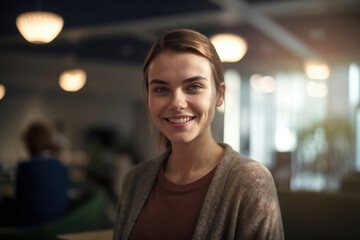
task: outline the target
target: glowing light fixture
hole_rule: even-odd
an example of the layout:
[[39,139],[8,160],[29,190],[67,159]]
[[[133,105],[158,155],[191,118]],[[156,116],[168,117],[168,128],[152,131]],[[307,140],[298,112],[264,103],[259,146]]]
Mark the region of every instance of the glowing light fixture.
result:
[[86,73],[84,70],[80,69],[74,69],[63,72],[60,76],[59,81],[60,88],[61,87],[63,90],[71,92],[75,92],[79,90],[85,85],[86,81]]
[[284,126],[276,129],[275,138],[275,144],[277,151],[282,152],[290,152],[294,150],[297,144],[296,137],[295,139],[294,135],[288,127],[284,127]]
[[325,62],[317,60],[313,60],[309,59],[304,62],[304,69],[306,74],[309,79],[316,80],[326,80],[330,75],[330,70],[328,64]]
[[222,62],[236,62],[241,60],[245,54],[247,50],[247,45],[246,41],[242,38],[236,35],[230,34],[219,34],[210,38],[210,40],[216,49],[217,52]]
[[275,80],[270,76],[264,76],[257,74],[255,74],[251,76],[250,81],[251,86],[257,91],[261,93],[271,93],[275,91],[276,83],[275,85]]
[[0,101],[5,95],[6,91],[5,90],[5,86],[2,84],[0,84]]
[[33,12],[29,12],[23,13],[18,16],[16,20],[16,25],[19,31],[24,38],[28,41],[32,43],[42,44],[51,42],[59,34],[62,29],[64,22],[62,17],[57,14],[49,12],[39,11],[35,11]]
[[307,87],[306,87],[308,95],[311,97],[318,98],[323,98],[327,96],[328,94],[328,88],[326,84],[322,82],[316,83],[318,82],[311,81],[307,83]]

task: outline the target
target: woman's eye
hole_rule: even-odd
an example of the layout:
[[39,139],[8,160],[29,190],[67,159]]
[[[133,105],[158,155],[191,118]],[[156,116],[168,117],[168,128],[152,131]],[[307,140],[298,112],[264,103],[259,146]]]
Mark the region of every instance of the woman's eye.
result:
[[166,93],[168,91],[167,88],[163,87],[158,87],[154,89],[154,92],[159,93]]
[[196,91],[202,88],[200,85],[191,85],[189,88],[189,90],[194,91]]

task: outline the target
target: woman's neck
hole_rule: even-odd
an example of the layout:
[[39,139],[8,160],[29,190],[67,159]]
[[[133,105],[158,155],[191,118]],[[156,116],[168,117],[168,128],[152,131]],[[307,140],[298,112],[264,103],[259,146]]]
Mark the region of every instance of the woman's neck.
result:
[[181,184],[187,184],[195,181],[206,175],[208,173],[215,167],[217,166],[223,154],[223,148],[216,143],[212,137],[211,138],[197,139],[187,144],[172,144],[172,152],[164,168],[165,175],[168,180],[174,183]]

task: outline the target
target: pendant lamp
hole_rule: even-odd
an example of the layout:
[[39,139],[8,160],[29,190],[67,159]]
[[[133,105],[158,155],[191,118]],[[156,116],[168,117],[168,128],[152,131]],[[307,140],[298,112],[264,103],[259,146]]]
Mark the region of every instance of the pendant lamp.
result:
[[32,43],[41,44],[48,43],[55,39],[62,29],[64,23],[63,18],[59,15],[54,13],[41,11],[35,11],[33,12],[29,12],[23,13],[18,16],[16,20],[16,25],[19,31],[24,38],[28,41]]
[[245,40],[241,37],[233,34],[217,34],[210,38],[210,40],[216,49],[217,52],[222,62],[237,62],[241,60],[244,56],[247,50],[247,44]]
[[86,78],[87,76],[85,71],[81,69],[71,69],[73,70],[68,70],[63,72],[60,76],[59,80],[59,84],[62,89],[66,91],[73,92],[79,91],[85,84],[86,82]]
[[317,60],[307,59],[309,60],[304,61],[304,68],[306,76],[310,79],[315,80],[326,80],[330,75],[330,71],[329,67],[327,63],[323,61]]
[[319,82],[311,81],[307,83],[306,89],[309,96],[315,98],[325,98],[328,94],[328,88],[325,82]]

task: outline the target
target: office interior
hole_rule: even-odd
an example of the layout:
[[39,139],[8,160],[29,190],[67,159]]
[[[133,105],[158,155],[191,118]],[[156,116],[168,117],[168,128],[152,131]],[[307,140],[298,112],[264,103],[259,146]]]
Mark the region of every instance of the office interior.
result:
[[[55,238],[60,234],[111,229],[115,221],[116,203],[120,195],[122,178],[130,168],[158,154],[156,131],[149,121],[142,86],[142,64],[153,42],[165,32],[177,28],[191,28],[209,37],[222,33],[238,35],[247,43],[243,57],[235,62],[224,62],[225,78],[227,86],[226,105],[217,110],[213,126],[213,133],[217,141],[225,141],[242,154],[264,164],[271,171],[277,188],[286,239],[355,239],[360,237],[359,222],[360,212],[360,0],[182,0],[164,1],[123,0],[35,1],[15,0],[0,2],[0,59],[0,202],[7,202],[13,200],[17,165],[29,157],[20,136],[28,125],[37,120],[53,125],[63,147],[62,162],[69,167],[72,184],[69,196],[74,205],[62,217],[52,222],[25,230],[13,226],[9,208],[1,209],[0,236],[32,236],[36,239]],[[19,14],[32,11],[44,11],[56,13],[63,18],[64,24],[59,34],[51,42],[42,44],[28,42],[17,29],[16,20]],[[85,84],[77,91],[64,90],[59,83],[59,78],[66,70],[82,69],[86,76]],[[307,63],[313,60],[325,65],[325,77],[311,77],[306,70]]]

